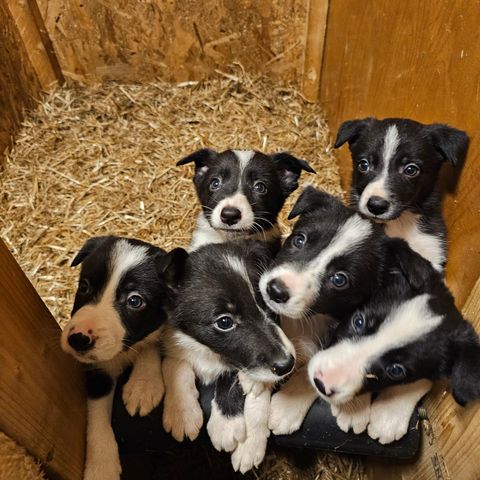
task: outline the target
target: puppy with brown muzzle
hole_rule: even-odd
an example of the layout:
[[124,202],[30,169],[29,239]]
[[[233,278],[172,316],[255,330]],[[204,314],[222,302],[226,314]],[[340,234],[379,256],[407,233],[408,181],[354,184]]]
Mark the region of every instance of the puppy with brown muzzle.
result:
[[123,391],[123,398],[129,414],[147,415],[161,401],[164,391],[159,343],[161,330],[173,306],[177,260],[187,253],[181,249],[177,249],[168,254],[161,249],[141,241],[111,236],[93,238],[87,241],[73,260],[72,266],[82,265],[78,287],[70,321],[63,330],[61,340],[62,349],[86,365],[88,401],[87,446],[84,480],[119,480],[121,471],[121,466],[110,417],[115,386],[118,377],[128,365],[133,364],[133,369]]

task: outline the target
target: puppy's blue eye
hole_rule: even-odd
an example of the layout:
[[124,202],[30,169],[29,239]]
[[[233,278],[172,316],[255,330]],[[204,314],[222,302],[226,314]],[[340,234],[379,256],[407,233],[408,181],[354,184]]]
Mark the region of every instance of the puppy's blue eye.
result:
[[358,170],[363,173],[367,173],[370,169],[370,164],[368,160],[366,159],[362,159],[358,162],[357,166]]
[[223,331],[223,332],[232,330],[235,326],[235,324],[233,320],[230,316],[224,315],[219,318],[215,321],[214,325],[217,330]]
[[362,314],[358,313],[353,318],[352,323],[354,328],[357,333],[361,333],[363,332],[366,325],[366,322],[364,317]]
[[349,285],[349,279],[347,274],[343,272],[337,272],[330,276],[330,281],[335,288],[338,289],[344,289],[348,287]]
[[420,173],[420,169],[416,164],[412,163],[410,163],[403,168],[403,173],[408,176],[411,177],[415,177]]
[[296,248],[298,249],[302,249],[305,245],[307,241],[307,238],[305,234],[301,233],[294,235],[291,240],[292,245]]
[[134,309],[138,309],[143,306],[144,302],[143,298],[140,295],[136,294],[131,294],[127,299],[127,305],[130,307]]
[[262,182],[258,181],[253,185],[253,189],[256,193],[260,194],[264,194],[267,192],[267,188],[265,184]]
[[78,287],[78,291],[81,295],[85,295],[89,293],[90,291],[90,285],[89,281],[85,278],[81,280]]
[[213,178],[210,183],[209,187],[210,191],[214,191],[219,189],[221,186],[221,180],[218,178]]
[[396,363],[393,364],[389,365],[388,365],[385,370],[387,374],[391,379],[395,380],[399,380],[405,378],[406,374],[406,370],[404,366],[400,364]]

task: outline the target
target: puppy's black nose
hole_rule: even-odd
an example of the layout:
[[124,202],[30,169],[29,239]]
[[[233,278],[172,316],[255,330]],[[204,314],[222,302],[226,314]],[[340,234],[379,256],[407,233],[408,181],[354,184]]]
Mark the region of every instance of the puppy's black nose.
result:
[[89,336],[83,334],[79,332],[69,335],[68,339],[68,343],[72,348],[78,352],[86,352],[94,346],[95,341]]
[[375,215],[380,215],[384,213],[388,210],[390,206],[390,202],[381,197],[375,196],[371,196],[367,203],[367,207],[370,212]]
[[223,208],[220,214],[220,215],[222,222],[228,225],[233,225],[237,223],[241,218],[241,211],[237,208],[228,206]]
[[324,384],[321,380],[316,377],[315,376],[314,381],[316,387],[319,391],[321,393],[324,395],[326,395],[326,392]]
[[295,364],[295,358],[291,355],[289,355],[288,359],[284,359],[273,364],[271,368],[272,372],[278,376],[282,376],[287,374],[292,371]]
[[277,303],[286,303],[290,297],[288,289],[282,281],[278,279],[272,279],[267,285],[267,290],[266,288],[267,293],[272,300]]

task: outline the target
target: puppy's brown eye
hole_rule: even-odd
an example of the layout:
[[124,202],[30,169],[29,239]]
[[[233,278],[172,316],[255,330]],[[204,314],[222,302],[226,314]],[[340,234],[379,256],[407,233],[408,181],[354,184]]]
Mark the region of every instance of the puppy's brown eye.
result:
[[81,294],[82,295],[87,295],[90,291],[90,285],[89,281],[85,278],[80,281],[77,292]]
[[366,159],[362,159],[358,162],[357,166],[358,170],[362,173],[367,173],[370,169],[370,162]]
[[414,178],[412,177],[416,177],[420,172],[420,169],[416,164],[412,163],[410,163],[403,168],[403,173],[408,176]]
[[256,193],[261,194],[263,194],[267,193],[267,189],[266,185],[262,182],[259,181],[254,184],[253,189]]
[[127,300],[127,304],[130,308],[137,309],[141,308],[144,304],[144,300],[143,299],[140,295],[136,294],[132,294],[128,296]]
[[218,178],[213,178],[210,183],[209,187],[210,191],[215,191],[221,188],[221,180]]

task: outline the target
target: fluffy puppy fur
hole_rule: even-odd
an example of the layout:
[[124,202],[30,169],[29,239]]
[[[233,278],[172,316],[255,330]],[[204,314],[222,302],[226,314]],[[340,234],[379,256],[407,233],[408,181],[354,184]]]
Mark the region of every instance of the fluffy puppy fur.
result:
[[175,271],[173,256],[177,257],[186,252],[180,249],[170,254],[149,244],[136,240],[110,236],[92,238],[87,241],[73,260],[72,266],[82,265],[78,287],[70,321],[62,332],[61,343],[62,349],[86,365],[88,404],[87,449],[84,479],[116,480],[120,478],[121,468],[116,441],[111,426],[111,408],[116,380],[126,366],[133,363],[133,369],[123,391],[123,399],[130,414],[146,415],[160,402],[164,392],[159,345],[160,331],[172,308],[174,293],[171,286]]
[[[308,186],[303,192],[288,218],[300,217],[276,258],[260,279],[260,290],[268,307],[282,316],[282,328],[295,345],[300,364],[307,361],[320,345],[328,341],[328,328],[336,319],[349,314],[366,301],[382,283],[386,252],[384,243],[386,238],[380,226],[362,217],[354,210],[342,204],[341,200]],[[289,434],[299,428],[310,406],[316,398],[316,394],[309,383],[305,366],[299,369],[273,398],[269,425],[275,434]]]
[[410,247],[429,260],[437,270],[443,271],[446,261],[446,228],[442,217],[440,196],[435,188],[440,168],[446,161],[454,166],[463,162],[467,152],[469,139],[465,132],[442,124],[425,125],[409,119],[391,118],[380,120],[373,118],[346,121],[340,126],[334,146],[337,148],[348,142],[352,157],[353,169],[351,192],[351,204],[364,215],[384,224],[388,236],[402,238],[409,243]]
[[213,444],[217,449],[232,452],[233,469],[244,472],[259,464],[263,458],[269,433],[267,425],[271,386],[290,372],[294,366],[294,348],[263,303],[258,291],[258,281],[261,270],[270,260],[270,251],[264,242],[239,241],[204,246],[192,253],[184,264],[178,291],[178,302],[165,337],[166,356],[162,364],[166,389],[163,417],[164,428],[180,442],[186,437],[195,439],[204,421],[195,383],[196,378],[203,384],[215,383],[215,396],[207,429]]
[[297,187],[302,170],[315,173],[306,161],[297,158],[286,152],[267,155],[254,150],[227,150],[220,153],[210,149],[201,149],[180,160],[176,165],[184,165],[191,162],[195,163],[194,185],[203,210],[197,221],[197,226],[192,238],[190,250],[194,250],[202,245],[210,243],[219,243],[229,240],[242,238],[258,239],[268,241],[278,248],[280,244],[280,233],[277,223],[277,217],[286,199]]
[[[453,298],[438,272],[432,268],[431,264],[414,252],[401,240],[391,240],[390,245],[391,270],[388,281],[368,302],[340,322],[332,346],[317,353],[309,362],[309,378],[321,397],[330,403],[340,428],[347,431],[351,426],[357,434],[368,426],[368,434],[382,443],[389,443],[402,437],[407,431],[410,418],[418,401],[429,390],[431,382],[443,378],[450,378],[454,399],[463,406],[480,396],[480,343],[472,325],[465,320],[455,306]],[[371,403],[371,392],[380,393]]]

